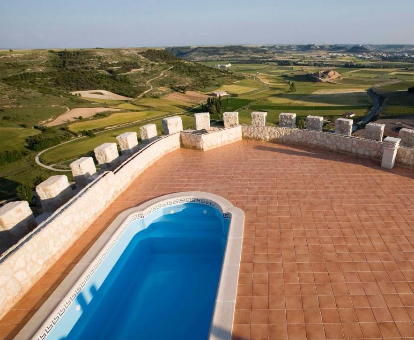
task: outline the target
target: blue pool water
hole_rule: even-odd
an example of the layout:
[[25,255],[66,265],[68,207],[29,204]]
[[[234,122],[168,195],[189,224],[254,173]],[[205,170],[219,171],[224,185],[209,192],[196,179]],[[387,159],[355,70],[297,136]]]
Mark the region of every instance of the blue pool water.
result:
[[73,302],[49,334],[47,339],[120,339],[159,340],[208,339],[209,329],[212,318],[225,248],[229,221],[223,218],[222,214],[213,207],[196,203],[188,203],[157,210],[145,218],[132,222]]

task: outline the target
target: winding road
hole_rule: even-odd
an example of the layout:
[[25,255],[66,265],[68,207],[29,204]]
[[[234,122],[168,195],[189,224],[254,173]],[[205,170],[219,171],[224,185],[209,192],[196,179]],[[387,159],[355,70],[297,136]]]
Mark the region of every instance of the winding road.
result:
[[[69,143],[73,142],[86,137],[87,136],[81,136],[83,137],[78,137],[51,147],[40,152],[35,156],[35,162],[40,166],[46,169],[59,172],[69,172],[72,170],[67,170],[55,168],[51,166],[41,163],[40,156],[44,153],[52,149],[63,145]],[[167,117],[177,115],[174,113],[163,116],[150,119],[131,122],[129,123],[121,124],[111,127],[106,128],[105,130],[100,133],[105,132],[123,127],[149,122]],[[146,84],[151,87],[142,93],[135,99],[139,99],[149,92],[153,90],[153,86],[151,82],[164,76],[165,73],[173,68],[173,65],[167,69],[162,71],[159,75],[153,78],[146,81]],[[70,109],[66,107],[67,111]],[[95,133],[99,135],[99,132]],[[188,112],[187,110],[183,113]]]
[[[97,135],[105,133],[109,131],[134,125],[139,125],[150,122],[169,117],[178,115],[182,115],[187,113],[202,105],[203,104],[198,104],[200,105],[195,106],[190,109],[180,113],[172,113],[165,115],[148,119],[142,120],[121,124],[115,126],[109,127],[104,130],[94,133]],[[72,171],[68,169],[59,169],[52,166],[54,165],[48,165],[41,163],[40,156],[44,153],[50,150],[68,143],[74,142],[84,138],[89,138],[86,136],[80,136],[82,137],[77,137],[65,142],[59,144],[44,150],[38,153],[35,158],[35,162],[40,166],[46,169],[59,172],[68,172]]]
[[380,108],[379,95],[371,88],[367,90],[367,93],[370,97],[373,102],[373,106],[372,107],[366,116],[364,116],[362,120],[357,123],[353,124],[352,132],[354,132],[358,130],[358,128],[365,125],[371,121],[377,113]]

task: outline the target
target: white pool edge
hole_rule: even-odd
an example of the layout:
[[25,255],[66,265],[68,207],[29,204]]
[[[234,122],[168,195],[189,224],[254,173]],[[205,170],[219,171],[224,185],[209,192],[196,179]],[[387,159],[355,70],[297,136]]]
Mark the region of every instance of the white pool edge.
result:
[[47,335],[58,321],[64,314],[66,310],[75,300],[82,288],[109,253],[132,221],[146,216],[154,211],[170,205],[189,203],[199,203],[208,205],[220,210],[224,218],[230,218],[229,230],[226,247],[210,330],[209,340],[224,340],[231,339],[237,291],[237,287],[240,265],[245,214],[242,210],[232,205],[229,201],[222,197],[214,194],[203,192],[191,191],[170,194],[158,197],[148,201],[136,207],[131,208],[119,214],[46,301],[18,334],[15,339],[19,340],[34,339],[47,339]]

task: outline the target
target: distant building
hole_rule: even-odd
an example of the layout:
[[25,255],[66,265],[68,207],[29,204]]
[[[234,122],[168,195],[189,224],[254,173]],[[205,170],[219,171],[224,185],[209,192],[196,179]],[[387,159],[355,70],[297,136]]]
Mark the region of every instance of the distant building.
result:
[[211,96],[216,97],[230,96],[229,95],[226,91],[220,90],[222,91],[215,91],[211,93]]
[[216,65],[217,68],[224,69],[230,68],[232,66],[231,63],[227,63],[229,64],[220,64]]

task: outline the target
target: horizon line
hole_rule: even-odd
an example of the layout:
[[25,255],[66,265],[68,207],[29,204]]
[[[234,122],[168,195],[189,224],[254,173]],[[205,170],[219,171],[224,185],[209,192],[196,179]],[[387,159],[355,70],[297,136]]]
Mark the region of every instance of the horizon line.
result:
[[384,46],[382,45],[397,46],[401,45],[408,46],[413,46],[414,48],[414,43],[358,43],[268,43],[264,44],[252,43],[244,43],[242,44],[204,44],[196,45],[192,44],[184,45],[166,45],[132,46],[120,46],[102,47],[98,46],[92,47],[91,46],[87,47],[35,47],[31,48],[17,47],[0,47],[0,51],[21,50],[44,50],[67,49],[112,49],[155,48],[182,47],[216,47],[239,46],[287,46],[291,45],[302,46],[311,45],[322,46],[326,45],[337,46]]

